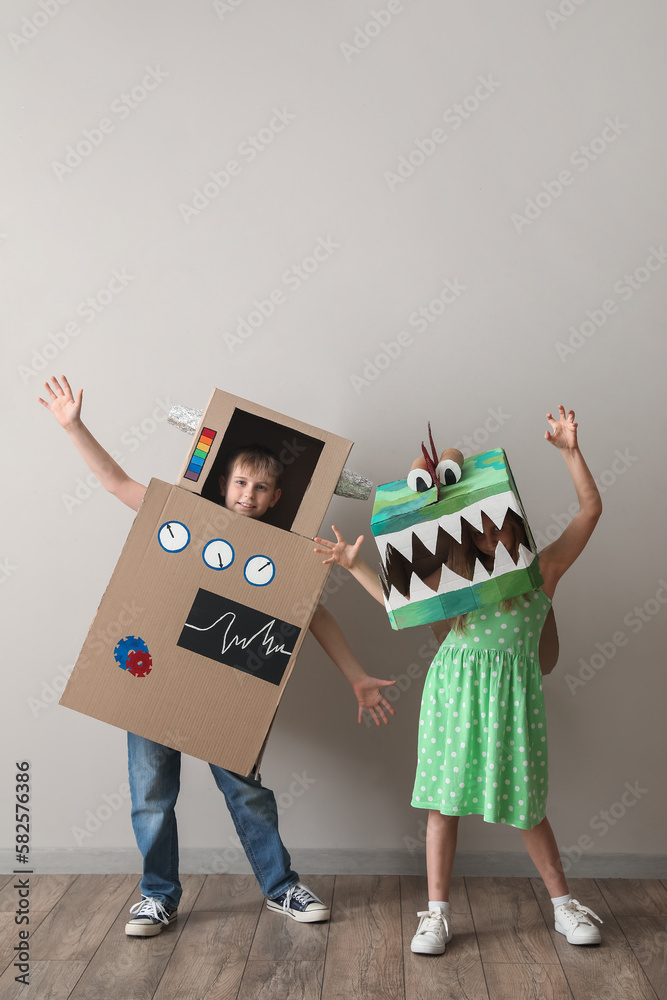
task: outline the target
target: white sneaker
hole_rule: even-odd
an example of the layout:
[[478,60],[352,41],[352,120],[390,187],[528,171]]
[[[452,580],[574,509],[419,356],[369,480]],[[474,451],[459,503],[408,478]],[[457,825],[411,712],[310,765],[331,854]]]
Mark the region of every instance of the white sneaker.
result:
[[555,921],[555,929],[560,933],[565,935],[568,942],[575,945],[599,944],[601,940],[600,930],[593,924],[588,915],[592,916],[602,924],[602,920],[590,909],[582,905],[577,900],[573,899],[568,902],[555,907],[554,913]]
[[447,943],[451,940],[452,935],[447,917],[441,907],[433,910],[421,911],[417,914],[420,919],[417,931],[411,942],[411,949],[412,953],[429,954],[443,954]]

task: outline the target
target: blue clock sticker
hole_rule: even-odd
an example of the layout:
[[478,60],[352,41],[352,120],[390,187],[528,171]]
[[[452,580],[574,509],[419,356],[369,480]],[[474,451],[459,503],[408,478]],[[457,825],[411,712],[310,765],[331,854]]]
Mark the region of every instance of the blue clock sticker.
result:
[[254,555],[248,559],[244,567],[244,576],[247,582],[254,586],[265,586],[271,583],[275,575],[275,564],[268,556],[262,555]]
[[162,524],[158,531],[158,542],[165,551],[177,553],[184,550],[190,542],[190,531],[184,523],[177,521],[169,521]]
[[205,546],[202,553],[202,557],[207,566],[212,569],[219,571],[227,568],[232,565],[235,557],[234,549],[230,543],[223,539],[211,539]]

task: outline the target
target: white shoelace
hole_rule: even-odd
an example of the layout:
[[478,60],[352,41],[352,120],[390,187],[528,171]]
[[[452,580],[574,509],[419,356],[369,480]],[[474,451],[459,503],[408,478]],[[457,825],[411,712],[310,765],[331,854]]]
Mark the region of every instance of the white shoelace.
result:
[[588,918],[587,914],[593,917],[602,924],[602,919],[593,911],[589,908],[579,903],[576,899],[573,899],[562,905],[563,910],[570,916],[575,919],[577,923],[586,923],[593,926],[591,922]]
[[290,909],[290,905],[293,898],[307,906],[310,902],[322,902],[316,897],[312,893],[299,883],[297,883],[287,890],[285,899],[281,907],[286,911]]
[[425,911],[418,911],[417,916],[422,918],[416,934],[434,933],[439,934],[444,924],[444,933],[445,937],[449,937],[449,928],[447,918],[441,910],[432,911],[429,910]]
[[165,924],[169,924],[169,916],[164,906],[161,901],[154,898],[146,897],[139,902],[133,905],[130,909],[130,913],[134,914],[138,917],[148,917],[159,920]]

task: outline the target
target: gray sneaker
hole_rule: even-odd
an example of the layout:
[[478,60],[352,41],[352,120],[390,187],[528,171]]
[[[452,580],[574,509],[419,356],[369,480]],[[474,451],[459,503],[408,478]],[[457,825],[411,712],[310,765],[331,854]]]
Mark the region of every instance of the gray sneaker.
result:
[[130,936],[154,936],[160,934],[163,928],[177,919],[177,908],[172,908],[156,898],[142,896],[141,901],[130,908],[130,914],[134,914],[125,926],[125,933]]

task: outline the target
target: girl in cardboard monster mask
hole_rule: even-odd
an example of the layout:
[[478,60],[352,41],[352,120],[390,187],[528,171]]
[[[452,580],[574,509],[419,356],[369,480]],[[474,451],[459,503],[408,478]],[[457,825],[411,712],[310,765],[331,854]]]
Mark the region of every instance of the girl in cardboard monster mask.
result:
[[[450,938],[449,895],[460,815],[481,814],[486,821],[517,827],[553,901],[556,929],[575,945],[600,943],[600,932],[590,918],[598,916],[570,896],[554,834],[545,815],[548,779],[546,724],[538,646],[558,581],[585,548],[602,510],[600,494],[579,449],[574,412],[559,406],[558,417],[546,414],[552,430],[544,432],[546,440],[560,451],[573,480],[580,509],[559,538],[538,554],[542,586],[528,593],[441,622],[441,645],[426,677],[420,717],[417,770],[411,805],[428,811],[426,846],[429,900],[411,945],[413,953],[442,954]],[[382,604],[391,589],[409,601],[411,585],[423,593],[435,593],[442,574],[455,573],[473,583],[483,575],[476,564],[491,574],[497,561],[512,559],[516,564],[520,548],[528,544],[522,519],[509,509],[499,526],[483,510],[475,525],[461,519],[461,541],[439,531],[434,553],[414,535],[411,560],[388,544],[381,581],[358,555],[363,536],[349,545],[334,526],[337,542],[315,539],[323,548],[314,549],[345,568]],[[460,476],[461,457],[444,452],[437,467],[425,450],[425,459],[415,461],[406,484],[415,494],[439,484],[455,483]]]

